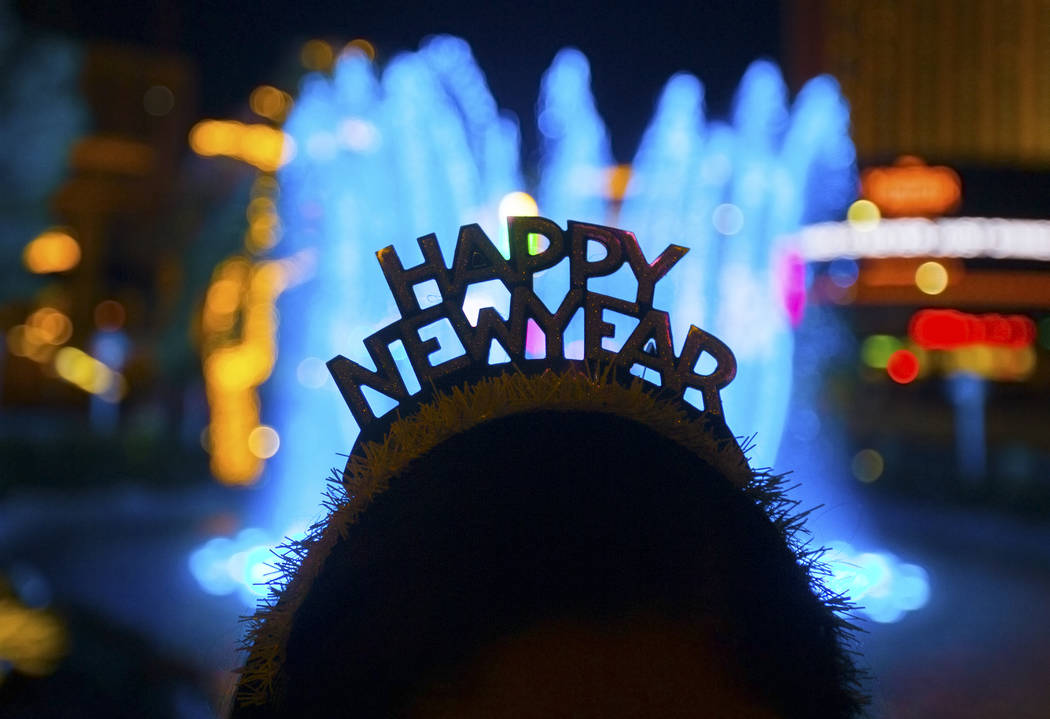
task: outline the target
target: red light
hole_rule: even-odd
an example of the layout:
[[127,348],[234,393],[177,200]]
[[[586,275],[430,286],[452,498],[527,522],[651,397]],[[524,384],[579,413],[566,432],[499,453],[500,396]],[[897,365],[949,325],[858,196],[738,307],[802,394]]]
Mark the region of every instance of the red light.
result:
[[938,350],[954,349],[966,345],[985,344],[1018,348],[1026,347],[1033,343],[1036,333],[1035,323],[1031,318],[1021,315],[1004,316],[996,314],[975,315],[953,310],[921,310],[914,315],[909,325],[909,335],[921,348]]
[[894,352],[888,359],[886,369],[891,379],[900,384],[906,384],[911,382],[918,376],[919,370],[919,361],[915,354],[908,350],[901,349]]

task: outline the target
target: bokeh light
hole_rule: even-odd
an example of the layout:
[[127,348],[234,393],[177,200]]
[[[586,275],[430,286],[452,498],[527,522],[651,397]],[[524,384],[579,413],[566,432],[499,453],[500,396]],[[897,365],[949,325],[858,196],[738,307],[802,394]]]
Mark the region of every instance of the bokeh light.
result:
[[119,402],[126,393],[126,382],[121,374],[114,371],[105,364],[77,348],[68,346],[58,349],[54,356],[53,367],[59,377],[87,392],[96,395],[109,402]]
[[324,361],[317,357],[306,357],[298,365],[296,371],[296,375],[299,382],[305,387],[311,389],[317,389],[325,385],[329,379],[330,375]]
[[254,89],[249,97],[249,105],[252,111],[258,115],[276,122],[283,122],[293,106],[293,99],[290,94],[270,85],[262,85]]
[[365,39],[361,38],[357,38],[349,42],[344,48],[343,55],[352,55],[357,54],[362,56],[370,62],[375,60],[376,54],[376,50],[372,43]]
[[45,363],[51,360],[57,348],[67,342],[72,335],[73,327],[70,318],[60,311],[51,307],[42,307],[27,317],[25,323],[16,325],[9,329],[6,338],[9,351],[16,356],[25,357],[39,363]]
[[893,381],[902,384],[906,384],[911,382],[917,378],[920,370],[920,363],[915,353],[907,349],[901,349],[892,353],[887,361],[886,368],[888,374]]
[[38,274],[64,272],[76,267],[81,258],[81,249],[76,240],[67,232],[59,230],[50,230],[39,235],[26,245],[23,252],[23,262],[29,271]]
[[942,369],[945,374],[950,375],[958,373],[964,373],[996,381],[1024,381],[1030,378],[1036,366],[1036,354],[1033,347],[1010,348],[984,344],[962,346],[942,354]]
[[822,558],[829,571],[827,585],[830,590],[846,597],[857,605],[859,613],[879,623],[893,623],[901,620],[908,612],[918,610],[927,604],[930,594],[930,583],[928,573],[919,565],[901,562],[893,554],[882,551],[859,552],[847,542],[835,541],[828,544],[827,551]]
[[252,454],[261,459],[268,459],[274,455],[278,450],[280,446],[280,440],[278,434],[272,427],[261,425],[251,430],[248,437],[248,447]]
[[[504,195],[501,199],[498,206],[499,226],[499,247],[504,256],[509,257],[509,243],[507,225],[507,218],[512,217],[537,216],[539,212],[536,200],[529,194],[523,191],[514,191]],[[529,252],[535,253],[540,251],[539,242],[539,236],[529,235]]]
[[266,193],[259,191],[249,203],[246,214],[249,225],[245,238],[245,245],[248,250],[255,253],[270,249],[279,242],[282,232],[282,227],[272,195],[277,193]]
[[161,117],[170,113],[174,107],[175,102],[175,98],[171,89],[163,85],[153,85],[143,94],[143,107],[147,114],[156,117]]
[[858,279],[859,273],[859,266],[856,260],[849,258],[838,258],[829,263],[827,271],[828,276],[837,287],[845,289],[854,285]]
[[1038,323],[1038,343],[1045,349],[1050,350],[1050,316],[1047,316],[1040,319]]
[[323,40],[317,39],[312,39],[303,45],[300,52],[300,61],[303,67],[308,70],[317,71],[327,71],[331,69],[333,65],[335,57],[332,47],[328,43]]
[[744,224],[744,216],[742,210],[737,205],[730,203],[724,203],[717,206],[712,213],[712,223],[717,232],[727,236],[737,235],[743,228]]
[[849,207],[847,213],[847,221],[852,229],[863,232],[874,230],[878,225],[881,218],[881,214],[877,205],[869,200],[861,199],[852,203]]
[[877,480],[882,476],[884,469],[884,460],[881,454],[873,449],[868,448],[861,450],[854,455],[851,464],[851,469],[854,476],[858,481],[865,483],[871,483]]
[[295,155],[295,144],[285,133],[278,129],[265,124],[247,124],[230,120],[201,120],[189,132],[189,143],[194,152],[205,157],[226,156],[246,162],[266,172],[273,172],[288,162]]
[[539,212],[537,203],[533,197],[527,193],[522,191],[514,191],[503,196],[499,203],[498,211],[501,224],[505,223],[507,217],[526,216],[536,216]]
[[1025,315],[1002,315],[994,313],[977,315],[949,309],[925,309],[917,312],[909,321],[909,335],[914,342],[925,349],[950,349],[979,344],[1016,348],[1030,347],[1034,342],[1037,334],[1036,323]]
[[928,261],[919,265],[915,272],[915,283],[919,290],[924,293],[930,295],[936,295],[941,293],[947,288],[949,281],[949,277],[947,269],[940,262],[934,261]]
[[190,572],[204,591],[210,594],[222,596],[236,593],[246,606],[255,606],[259,600],[269,595],[268,582],[276,576],[274,566],[283,545],[290,540],[300,540],[306,535],[305,527],[295,526],[288,529],[283,538],[276,538],[258,528],[244,528],[233,537],[221,536],[211,538],[192,552],[188,560]]
[[0,684],[4,683],[4,677],[11,668],[29,677],[41,677],[53,673],[69,648],[69,639],[65,625],[49,611],[27,606],[6,591],[1,591],[0,596]]
[[[242,256],[233,256],[220,264],[206,293],[201,319],[202,344],[205,387],[211,414],[208,435],[211,471],[216,478],[227,484],[246,485],[255,482],[263,470],[264,462],[276,453],[279,443],[276,430],[260,425],[260,408],[257,388],[271,375],[276,356],[277,315],[274,306],[275,299],[286,287],[294,271],[294,258],[277,261],[269,260],[254,263]],[[268,183],[260,183],[255,190],[264,191],[270,189]]]
[[890,335],[879,334],[869,336],[862,342],[860,351],[862,362],[869,367],[876,369],[885,369],[891,356],[902,347],[901,341],[897,338]]
[[110,332],[115,331],[124,326],[126,319],[126,312],[124,306],[116,300],[108,299],[100,302],[96,305],[93,311],[93,318],[96,326],[99,330]]
[[53,345],[60,345],[69,340],[72,333],[72,324],[70,318],[60,311],[50,307],[43,307],[31,314],[26,321],[27,327],[37,330],[42,340]]

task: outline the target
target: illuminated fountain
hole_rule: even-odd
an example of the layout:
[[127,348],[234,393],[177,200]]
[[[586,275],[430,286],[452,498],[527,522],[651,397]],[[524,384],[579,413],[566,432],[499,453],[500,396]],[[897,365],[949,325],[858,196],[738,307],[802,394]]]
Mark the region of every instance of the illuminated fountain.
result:
[[[741,80],[730,123],[712,122],[705,117],[703,85],[693,76],[679,73],[667,82],[633,164],[624,196],[610,191],[613,163],[607,132],[591,95],[588,60],[577,50],[560,51],[542,80],[537,121],[543,139],[535,203],[526,193],[519,167],[520,144],[516,122],[499,111],[465,42],[447,36],[429,39],[418,52],[399,55],[379,75],[365,56],[352,54],[337,62],[333,75],[308,74],[285,128],[296,146],[295,158],[280,171],[280,213],[285,232],[277,253],[313,270],[280,298],[279,356],[263,398],[263,419],[280,433],[281,449],[268,464],[252,521],[280,533],[318,519],[325,481],[358,432],[323,363],[337,353],[370,367],[361,339],[398,316],[372,253],[393,244],[407,266],[421,260],[415,237],[433,232],[449,258],[460,225],[478,222],[491,237],[506,237],[500,221],[507,215],[540,214],[564,225],[567,219],[613,224],[635,232],[647,256],[654,256],[672,241],[692,248],[658,291],[655,304],[670,309],[678,352],[690,323],[709,329],[732,347],[738,362],[738,377],[723,393],[727,421],[740,433],[756,437],[750,460],[755,467],[774,467],[792,388],[793,325],[801,318],[806,268],[786,239],[804,223],[840,218],[855,192],[856,172],[846,104],[832,78],[810,80],[790,106],[780,70],[767,61],[754,62]],[[922,569],[838,543],[833,556],[834,586],[858,599],[891,595],[895,576],[908,597],[873,617],[891,621],[924,602]],[[220,564],[244,577],[242,584],[258,580],[265,541],[254,535],[195,555],[199,572]],[[797,465],[808,503],[842,501],[841,482],[813,476]],[[505,288],[478,285],[467,294],[468,316],[484,305],[505,311],[509,296]],[[591,284],[593,290],[619,296],[634,286],[628,268]],[[433,330],[444,349],[431,358],[435,364],[458,353],[450,327]],[[402,347],[391,347],[409,382],[415,381]],[[367,396],[378,415],[394,404],[375,392]],[[823,526],[816,540],[827,544],[840,537]],[[434,300],[424,284],[416,290],[422,305]],[[620,342],[632,328],[613,319]],[[566,355],[572,357],[573,326],[566,332]],[[212,584],[225,588],[225,574]]]
[[[353,353],[353,338],[362,338],[397,314],[372,253],[391,243],[405,257],[416,257],[415,237],[434,231],[448,257],[460,225],[480,220],[490,231],[496,227],[499,202],[506,194],[521,187],[517,125],[500,113],[464,41],[437,37],[417,53],[397,56],[378,80],[367,58],[354,54],[338,64],[333,77],[308,75],[285,129],[296,142],[297,156],[281,173],[281,215],[286,231],[281,253],[308,252],[316,258],[313,278],[282,296],[279,357],[263,411],[281,435],[283,448],[268,465],[264,511],[275,512],[264,520],[276,528],[316,517],[324,481],[332,466],[343,464],[335,451],[348,451],[357,429],[330,381],[324,361],[337,354]],[[361,347],[354,360],[368,362]]]

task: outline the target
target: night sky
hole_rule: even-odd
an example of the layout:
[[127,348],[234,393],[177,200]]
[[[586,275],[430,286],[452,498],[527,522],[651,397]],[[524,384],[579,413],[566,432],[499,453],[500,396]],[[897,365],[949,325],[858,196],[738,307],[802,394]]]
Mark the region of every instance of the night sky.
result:
[[250,0],[205,0],[146,2],[131,0],[21,0],[15,4],[25,23],[87,40],[147,45],[173,50],[190,58],[198,70],[201,115],[223,117],[242,107],[252,87],[272,79],[302,41],[317,36],[344,42],[362,36],[377,46],[380,62],[401,50],[414,49],[422,38],[434,33],[451,33],[469,40],[499,105],[518,114],[527,148],[535,149],[534,108],[541,75],[559,48],[571,45],[582,49],[591,60],[594,90],[599,108],[612,134],[614,153],[619,161],[630,160],[652,111],[659,90],[670,74],[683,69],[697,74],[706,85],[710,114],[726,114],[736,82],[750,61],[759,57],[778,58],[781,53],[780,8],[774,0],[709,0],[675,3],[638,2],[632,5],[596,2],[447,3],[394,0],[387,2],[254,2]]

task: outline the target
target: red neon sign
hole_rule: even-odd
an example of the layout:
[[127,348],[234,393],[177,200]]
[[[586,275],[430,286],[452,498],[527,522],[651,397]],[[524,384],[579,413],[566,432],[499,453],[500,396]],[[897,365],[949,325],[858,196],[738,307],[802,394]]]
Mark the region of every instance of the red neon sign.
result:
[[1036,336],[1036,326],[1033,320],[1027,316],[990,314],[976,315],[953,310],[940,310],[928,309],[917,312],[909,322],[909,335],[914,342],[924,349],[944,350],[979,344],[1021,348],[1032,345]]

